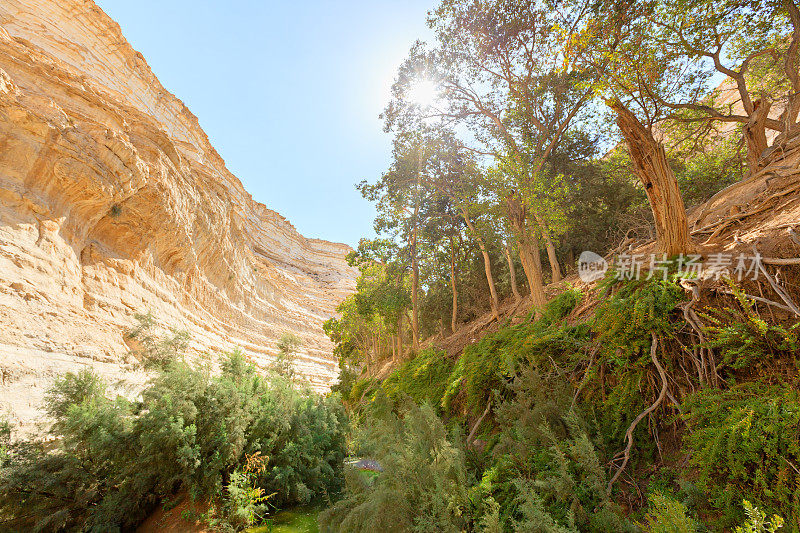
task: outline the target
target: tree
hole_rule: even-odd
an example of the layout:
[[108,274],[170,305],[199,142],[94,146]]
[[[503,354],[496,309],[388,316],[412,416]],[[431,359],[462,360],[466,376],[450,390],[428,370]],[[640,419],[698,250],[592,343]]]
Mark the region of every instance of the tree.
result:
[[[660,49],[648,45],[652,28],[648,21],[653,11],[652,4],[637,4],[626,1],[611,0],[594,5],[593,16],[585,18],[587,22],[571,34],[569,51],[579,64],[589,65],[603,75],[596,80],[595,89],[605,97],[608,106],[616,115],[616,121],[626,144],[636,174],[645,189],[655,221],[658,247],[669,256],[685,253],[692,249],[684,203],[674,173],[667,160],[664,146],[655,138],[654,129],[668,115],[662,102],[687,89],[679,83],[692,67],[676,61]],[[586,9],[586,2],[579,0],[572,4],[572,9]]]
[[674,173],[668,162],[663,145],[654,138],[651,125],[647,128],[620,100],[613,100],[608,104],[617,113],[617,124],[625,140],[636,173],[643,185],[651,207],[656,227],[657,242],[662,252],[670,256],[688,252],[692,248],[684,202]]
[[278,354],[271,366],[272,370],[291,381],[295,379],[296,374],[295,367],[295,361],[296,355],[302,343],[301,339],[292,333],[287,332],[282,334],[277,343]]
[[377,203],[378,216],[375,222],[375,229],[378,234],[388,234],[403,241],[409,257],[412,275],[411,289],[412,305],[412,345],[415,352],[419,350],[419,310],[420,290],[419,271],[420,225],[424,223],[421,210],[429,198],[421,196],[426,192],[420,185],[427,156],[421,134],[417,133],[398,136],[394,141],[393,159],[390,169],[375,183],[361,182],[358,187],[364,197]]
[[428,141],[431,148],[432,157],[430,163],[430,170],[425,176],[427,186],[449,200],[454,209],[459,212],[467,228],[468,234],[478,244],[483,260],[484,270],[489,290],[492,315],[495,320],[499,319],[499,297],[492,269],[492,263],[486,238],[488,224],[480,224],[478,216],[483,215],[484,220],[491,217],[491,211],[487,204],[488,194],[485,175],[478,166],[477,162],[470,152],[464,149],[452,133],[446,130],[429,130]]
[[543,2],[502,0],[459,0],[445,2],[431,14],[430,23],[437,36],[437,47],[429,49],[418,42],[401,68],[394,89],[394,98],[384,113],[388,129],[402,129],[419,120],[420,109],[404,99],[405,94],[419,78],[432,79],[441,87],[442,101],[428,112],[428,116],[437,117],[447,123],[458,123],[468,129],[470,137],[462,142],[477,154],[516,168],[508,176],[517,182],[512,186],[502,183],[496,196],[512,227],[531,290],[534,305],[541,306],[545,300],[536,232],[543,238],[556,282],[561,276],[549,225],[536,194],[525,194],[538,190],[534,183],[539,179],[550,155],[572,123],[578,119],[593,94],[592,86],[585,81],[592,74],[577,71],[569,65],[565,66],[563,48],[566,42],[556,28],[551,6]]
[[[693,0],[695,1],[660,2],[646,15],[651,46],[663,48],[672,62],[692,62],[697,66],[680,79],[690,88],[681,94],[682,98],[660,98],[660,103],[670,110],[681,112],[673,115],[685,121],[741,124],[747,148],[747,162],[751,175],[764,167],[769,150],[767,128],[779,133],[777,144],[798,129],[798,114],[800,110],[800,66],[798,62],[798,48],[800,44],[800,12],[794,0],[764,1],[726,0]],[[720,74],[728,76],[739,100],[723,98],[723,89],[711,86]],[[770,113],[775,103],[781,104],[780,117],[772,117]]]

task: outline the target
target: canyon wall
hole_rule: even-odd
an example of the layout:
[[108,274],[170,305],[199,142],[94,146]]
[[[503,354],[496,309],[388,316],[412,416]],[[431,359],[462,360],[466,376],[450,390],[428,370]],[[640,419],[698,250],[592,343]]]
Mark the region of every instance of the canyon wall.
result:
[[190,357],[215,359],[214,354],[240,347],[256,365],[267,366],[275,354],[277,340],[283,332],[293,332],[303,340],[296,368],[317,390],[325,390],[339,372],[322,325],[345,296],[354,290],[356,271],[345,263],[346,245],[302,237],[286,219],[254,200],[227,168],[190,111],[160,84],[141,55],[130,47],[117,25],[90,0],[3,0],[0,4],[0,406],[15,422],[29,427],[36,416],[45,390],[55,375],[90,366],[120,387],[139,388],[147,376],[132,370],[124,333],[134,324],[134,314],[149,312],[162,324],[191,333]]

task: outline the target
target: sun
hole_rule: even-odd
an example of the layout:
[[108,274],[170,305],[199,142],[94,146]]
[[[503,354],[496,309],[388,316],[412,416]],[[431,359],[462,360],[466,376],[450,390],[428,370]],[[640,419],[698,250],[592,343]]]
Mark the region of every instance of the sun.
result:
[[407,100],[411,103],[423,107],[429,107],[434,104],[438,97],[438,87],[433,81],[425,79],[417,81],[411,85],[407,92]]

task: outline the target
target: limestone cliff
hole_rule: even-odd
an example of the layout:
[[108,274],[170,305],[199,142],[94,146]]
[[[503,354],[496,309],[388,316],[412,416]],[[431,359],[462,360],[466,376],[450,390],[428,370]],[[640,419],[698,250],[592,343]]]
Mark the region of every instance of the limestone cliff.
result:
[[50,378],[64,371],[90,365],[109,378],[123,377],[134,385],[145,377],[122,370],[127,350],[123,332],[133,324],[133,313],[150,311],[164,324],[190,332],[193,356],[241,347],[258,365],[267,365],[275,353],[275,342],[283,332],[295,332],[303,341],[297,369],[318,389],[325,389],[338,372],[321,325],[354,287],[355,273],[344,261],[348,246],[302,237],[286,219],[253,200],[227,168],[192,114],[180,100],[163,88],[141,55],[130,47],[117,25],[90,0],[4,0],[0,4],[0,379],[0,404],[22,423],[32,419]]

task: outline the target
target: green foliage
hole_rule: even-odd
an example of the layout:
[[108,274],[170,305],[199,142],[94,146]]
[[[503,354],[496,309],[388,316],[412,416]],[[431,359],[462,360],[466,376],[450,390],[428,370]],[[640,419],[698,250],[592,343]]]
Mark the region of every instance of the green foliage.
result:
[[401,407],[402,416],[396,414],[383,405],[371,413],[364,427],[363,441],[367,446],[361,449],[362,455],[374,458],[383,467],[383,472],[370,481],[351,469],[346,474],[346,490],[344,498],[320,515],[321,532],[371,533],[376,531],[461,532],[467,524],[463,512],[468,504],[466,490],[467,483],[464,454],[429,405],[418,406],[411,403]]
[[[599,390],[587,388],[586,394],[597,400],[593,406],[605,439],[609,441],[620,441],[632,420],[644,409],[647,398],[643,393],[643,387],[648,386],[647,375],[652,362],[650,356],[651,332],[662,338],[674,337],[683,320],[676,306],[685,298],[683,289],[669,275],[667,281],[655,276],[649,280],[643,275],[643,279],[623,282],[612,280],[605,282],[605,287],[610,293],[598,306],[591,324],[598,355],[598,363],[606,368],[605,387],[610,388],[604,401],[597,398]],[[596,388],[599,380],[594,380]]]
[[636,531],[635,526],[622,517],[621,509],[610,501],[606,491],[607,476],[594,446],[574,415],[570,414],[565,420],[568,438],[560,439],[546,427],[543,432],[550,444],[545,465],[531,476],[516,479],[520,519],[514,522],[514,529],[519,532],[570,533],[582,531],[603,532],[619,532]]
[[295,379],[295,373],[294,362],[296,354],[302,342],[297,336],[291,333],[283,333],[277,342],[278,354],[271,366],[271,370],[290,381]]
[[463,394],[466,409],[475,412],[481,412],[494,391],[503,391],[521,364],[550,365],[550,357],[555,356],[561,358],[566,354],[574,353],[583,347],[588,332],[584,326],[571,327],[561,323],[562,319],[571,312],[580,300],[582,294],[573,288],[562,293],[546,305],[540,318],[536,321],[503,328],[496,332],[485,336],[476,343],[466,347],[447,380],[447,387],[442,398],[442,405],[446,411],[454,411],[457,399]]
[[417,404],[428,403],[436,408],[440,406],[445,391],[446,381],[452,371],[453,365],[445,352],[431,348],[424,349],[415,357],[405,362],[393,372],[380,385],[390,398],[397,399],[404,394],[410,396]]
[[384,264],[380,262],[385,254],[396,255],[398,250],[381,239],[369,241],[362,238],[358,251],[349,255],[349,261],[360,269],[355,293],[349,296],[337,307],[338,317],[333,317],[324,323],[323,329],[335,345],[334,353],[343,365],[360,368],[367,367],[392,354],[392,335],[397,333],[398,323],[410,301],[410,289],[404,266],[394,263]]
[[737,302],[736,306],[710,310],[702,315],[711,324],[705,327],[711,348],[718,350],[724,364],[733,369],[742,369],[761,368],[776,361],[776,359],[793,360],[800,351],[800,322],[788,326],[768,323],[756,312],[754,303],[748,300],[740,289],[731,284]]
[[735,528],[734,533],[775,533],[783,526],[784,522],[780,516],[774,515],[768,520],[766,514],[761,511],[752,505],[748,500],[744,500],[743,503],[747,520],[743,525]]
[[596,310],[592,328],[601,347],[601,353],[605,355],[613,366],[622,367],[645,360],[643,364],[649,364],[649,352],[651,341],[651,332],[659,336],[674,334],[677,328],[673,313],[677,305],[685,299],[684,290],[672,279],[662,280],[656,275],[651,279],[643,279],[618,283],[618,290],[603,300]]
[[510,524],[514,518],[518,518],[518,508],[519,480],[529,478],[546,469],[550,461],[551,435],[562,440],[568,436],[564,417],[569,413],[571,401],[570,388],[566,380],[555,378],[548,374],[544,375],[532,366],[525,366],[509,385],[510,397],[495,408],[495,419],[500,432],[492,452],[492,464],[483,471],[479,485],[475,488],[477,499],[497,501],[498,515],[503,523]]
[[735,386],[728,391],[710,390],[696,393],[684,402],[684,417],[691,431],[686,438],[686,445],[691,453],[692,463],[697,469],[700,485],[707,493],[713,506],[723,513],[722,520],[725,527],[741,521],[740,501],[747,499],[770,512],[789,517],[789,523],[800,524],[800,446],[800,392],[792,384],[766,385],[758,383],[748,383]]
[[680,502],[661,492],[657,492],[649,496],[649,509],[642,526],[645,533],[698,533],[698,524],[689,516],[687,507]]
[[[272,495],[271,503],[287,506],[339,491],[341,466],[344,457],[346,418],[337,395],[324,398],[297,390],[281,377],[265,378],[237,352],[224,359],[220,375],[213,375],[205,368],[194,368],[172,356],[135,402],[108,398],[104,384],[89,371],[59,377],[47,395],[47,411],[54,423],[46,437],[10,444],[0,472],[0,513],[12,531],[45,530],[114,531],[133,528],[161,501],[182,492],[213,501],[219,511],[211,518],[237,531],[261,515],[264,494]],[[264,458],[262,466],[253,467],[252,457]]]
[[562,239],[563,246],[570,249],[576,256],[586,249],[601,252],[614,248],[628,235],[648,236],[652,218],[645,194],[636,177],[627,150],[621,147],[613,150],[600,160],[581,160],[576,163],[570,162],[568,177],[571,183],[570,192],[566,202],[574,216],[569,217],[570,230]]
[[263,488],[254,485],[255,477],[264,470],[264,459],[257,453],[247,457],[244,466],[235,470],[230,476],[229,482],[225,485],[219,508],[212,507],[209,511],[209,525],[217,530],[228,532],[235,532],[262,521],[267,511],[266,501],[273,495],[266,494]]
[[354,382],[345,399],[349,402],[350,405],[354,405],[359,403],[363,400],[371,397],[379,386],[379,382],[373,378],[363,377]]
[[165,336],[160,335],[157,322],[150,312],[146,314],[136,313],[134,317],[138,324],[126,333],[127,338],[135,342],[136,346],[131,352],[139,361],[138,365],[146,369],[163,369],[173,361],[182,359],[188,346],[189,334],[183,330],[171,329],[169,335]]
[[574,410],[572,387],[559,371],[551,368],[546,371],[529,365],[522,368],[509,386],[510,396],[496,408],[496,423],[499,433],[492,451],[492,465],[484,470],[479,483],[473,489],[473,499],[496,502],[497,510],[483,505],[482,514],[495,514],[506,529],[513,528],[519,531],[573,532],[578,531],[628,531],[633,527],[621,517],[621,511],[609,499],[607,493],[607,476],[601,455]]
[[670,161],[675,167],[675,173],[685,202],[687,206],[695,205],[705,201],[724,188],[742,179],[744,172],[743,164],[736,137],[732,135],[727,138],[714,137],[712,145],[697,153],[684,154],[680,153],[673,154],[679,157]]

